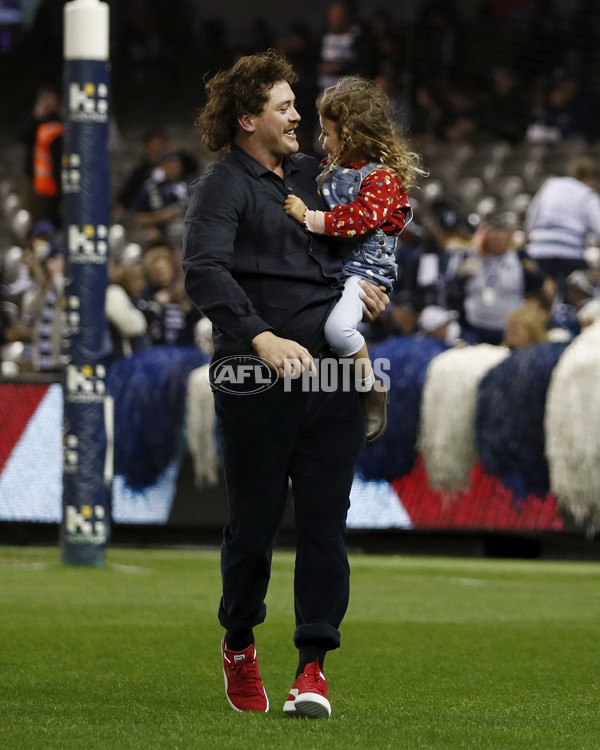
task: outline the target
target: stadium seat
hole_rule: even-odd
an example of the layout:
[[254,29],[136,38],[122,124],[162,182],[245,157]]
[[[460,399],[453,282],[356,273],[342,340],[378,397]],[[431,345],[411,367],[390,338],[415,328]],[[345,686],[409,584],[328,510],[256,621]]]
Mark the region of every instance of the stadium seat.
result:
[[524,180],[521,176],[514,174],[506,174],[498,178],[495,185],[495,191],[499,197],[505,203],[511,199],[517,194],[523,191],[524,185]]
[[485,195],[476,203],[475,211],[479,216],[483,220],[487,219],[495,213],[498,207],[498,201],[496,197],[492,195]]
[[20,242],[24,242],[27,238],[32,224],[32,216],[30,212],[23,208],[20,208],[12,217],[10,223],[10,227],[15,236]]
[[475,176],[469,176],[467,177],[463,177],[458,180],[456,187],[457,196],[462,205],[467,208],[471,206],[482,196],[484,189],[484,183],[482,178]]
[[2,208],[4,216],[8,221],[21,209],[22,205],[21,199],[19,195],[15,192],[11,191],[4,199],[2,204]]
[[532,199],[532,194],[525,192],[521,192],[509,199],[506,205],[507,209],[511,210],[522,216],[526,214],[527,209]]
[[425,184],[422,191],[424,199],[426,203],[432,203],[440,198],[444,196],[444,187],[441,180],[429,179]]

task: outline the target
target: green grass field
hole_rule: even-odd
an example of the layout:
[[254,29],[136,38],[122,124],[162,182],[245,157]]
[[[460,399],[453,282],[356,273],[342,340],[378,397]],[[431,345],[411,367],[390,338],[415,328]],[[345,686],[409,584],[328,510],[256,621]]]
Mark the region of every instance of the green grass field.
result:
[[266,622],[255,630],[261,668],[272,711],[262,715],[233,713],[224,696],[219,650],[221,631],[215,613],[220,591],[218,552],[210,550],[109,550],[105,568],[62,566],[58,549],[0,547],[0,750],[42,750],[46,748],[199,750],[273,748],[285,750],[464,748],[490,749],[589,750],[600,747],[600,565],[586,563],[352,556],[352,602],[343,626],[342,649],[329,654],[325,665],[333,711],[331,720],[289,720],[281,710],[296,667],[292,597],[293,555],[276,551]]

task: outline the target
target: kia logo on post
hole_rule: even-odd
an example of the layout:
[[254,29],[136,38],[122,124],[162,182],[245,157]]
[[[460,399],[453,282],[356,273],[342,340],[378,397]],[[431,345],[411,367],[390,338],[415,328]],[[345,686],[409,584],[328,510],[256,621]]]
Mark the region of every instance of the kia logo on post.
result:
[[264,360],[257,356],[249,355],[234,355],[212,362],[209,369],[210,383],[214,389],[228,394],[243,395],[250,395],[263,392],[274,386],[279,377],[275,369]]

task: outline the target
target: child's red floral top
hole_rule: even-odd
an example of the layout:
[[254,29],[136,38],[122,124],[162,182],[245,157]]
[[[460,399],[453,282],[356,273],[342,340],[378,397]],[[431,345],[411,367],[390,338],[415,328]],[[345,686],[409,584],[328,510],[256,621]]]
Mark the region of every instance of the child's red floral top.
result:
[[[367,234],[377,228],[381,228],[386,235],[393,236],[400,234],[405,225],[407,216],[410,212],[410,205],[407,192],[403,191],[401,182],[396,174],[389,169],[384,167],[375,169],[363,179],[359,192],[353,202],[333,207],[331,211],[306,211],[305,226],[312,232],[343,238],[350,238]],[[369,162],[350,162],[343,166],[349,169],[358,170]],[[326,159],[321,164],[324,169],[330,160]]]

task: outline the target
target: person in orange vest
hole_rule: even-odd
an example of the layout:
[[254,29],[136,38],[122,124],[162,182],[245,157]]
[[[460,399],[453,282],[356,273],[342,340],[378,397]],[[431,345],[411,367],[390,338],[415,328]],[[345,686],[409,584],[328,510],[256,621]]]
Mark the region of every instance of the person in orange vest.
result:
[[33,186],[37,201],[34,220],[46,219],[52,222],[57,229],[61,226],[61,214],[60,210],[61,192],[61,168],[62,146],[64,130],[59,103],[56,107],[49,109],[44,120],[37,126],[35,141],[33,161]]

